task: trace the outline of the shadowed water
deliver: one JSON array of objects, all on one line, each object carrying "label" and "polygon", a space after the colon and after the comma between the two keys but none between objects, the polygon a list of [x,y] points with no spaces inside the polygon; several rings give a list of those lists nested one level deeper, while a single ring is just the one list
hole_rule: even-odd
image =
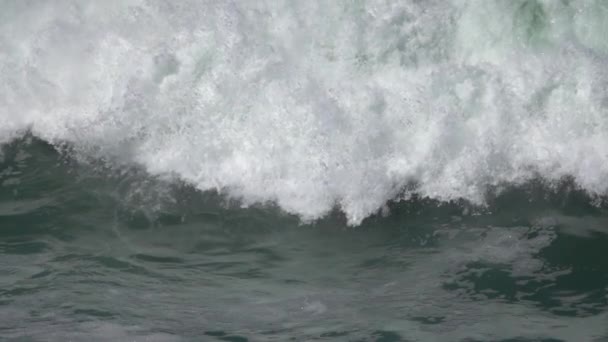
[{"label": "shadowed water", "polygon": [[535,184],[502,192],[486,209],[419,199],[392,205],[383,215],[368,218],[360,227],[348,227],[339,213],[307,226],[269,206],[243,209],[221,197],[143,176],[136,171],[106,171],[100,166],[77,164],[43,143],[27,137],[6,147],[0,171],[0,336],[7,341],[123,340],[150,341],[282,341],[286,340],[369,341],[603,341],[607,339],[608,267],[605,251],[608,246],[608,214],[566,183],[557,189]]}]

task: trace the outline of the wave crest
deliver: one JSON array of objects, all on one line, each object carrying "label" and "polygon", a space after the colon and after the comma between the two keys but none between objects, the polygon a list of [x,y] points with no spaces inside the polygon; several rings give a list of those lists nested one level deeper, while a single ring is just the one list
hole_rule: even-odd
[{"label": "wave crest", "polygon": [[202,190],[216,189],[247,204],[271,201],[308,221],[322,216],[338,205],[352,224],[357,224],[408,188],[421,196],[447,201],[461,198],[483,204],[487,188],[505,183],[522,184],[539,175],[550,182],[568,177],[593,196],[608,192],[608,112],[606,54],[608,47],[602,38],[605,4],[591,1],[572,4],[544,1],[446,3],[442,1],[388,3],[383,1],[347,2],[200,3],[192,2],[133,1],[89,3],[66,1],[28,5],[13,2],[3,5],[5,20],[0,20],[0,41],[6,53],[0,54],[0,142],[9,140],[25,130],[52,144],[71,143],[76,155],[107,158],[140,165],[153,175],[173,175]]}]

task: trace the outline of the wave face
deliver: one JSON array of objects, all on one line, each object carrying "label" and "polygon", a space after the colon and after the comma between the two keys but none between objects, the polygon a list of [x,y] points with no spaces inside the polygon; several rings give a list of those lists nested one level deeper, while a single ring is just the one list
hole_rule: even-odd
[{"label": "wave face", "polygon": [[521,184],[539,175],[550,182],[569,177],[592,196],[608,193],[608,39],[608,4],[603,1],[400,1],[205,1],[8,1],[2,2],[0,13],[0,142],[6,142],[26,132],[57,146],[68,144],[74,155],[139,165],[153,175],[176,177],[204,191],[215,189],[246,204],[272,202],[307,221],[321,217],[337,205],[354,225],[389,202],[412,193],[444,201],[463,199],[482,205],[487,188],[503,184]]}]

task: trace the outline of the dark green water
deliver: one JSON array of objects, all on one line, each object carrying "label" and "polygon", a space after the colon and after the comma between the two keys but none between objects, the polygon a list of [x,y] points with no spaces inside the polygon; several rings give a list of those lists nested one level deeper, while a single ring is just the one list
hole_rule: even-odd
[{"label": "dark green water", "polygon": [[216,195],[197,192],[187,187],[150,179],[136,170],[118,171],[65,158],[46,144],[25,138],[6,147],[0,170],[0,336],[7,341],[453,341],[608,341],[608,234],[608,214],[566,183],[557,189],[533,184],[503,192],[486,210],[472,210],[462,205],[415,200],[394,205],[386,217],[371,217],[358,227],[347,227],[339,214],[306,226],[272,208],[239,208]]}]

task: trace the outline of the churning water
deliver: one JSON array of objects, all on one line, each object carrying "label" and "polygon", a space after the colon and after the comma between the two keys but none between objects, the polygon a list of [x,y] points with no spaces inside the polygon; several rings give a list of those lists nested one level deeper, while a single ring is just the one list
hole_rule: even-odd
[{"label": "churning water", "polygon": [[608,185],[608,3],[604,1],[530,0],[496,1],[310,1],[0,0],[0,339],[24,341],[105,340],[178,341],[203,340],[246,341],[604,341],[608,339],[608,215],[605,203]]}]

